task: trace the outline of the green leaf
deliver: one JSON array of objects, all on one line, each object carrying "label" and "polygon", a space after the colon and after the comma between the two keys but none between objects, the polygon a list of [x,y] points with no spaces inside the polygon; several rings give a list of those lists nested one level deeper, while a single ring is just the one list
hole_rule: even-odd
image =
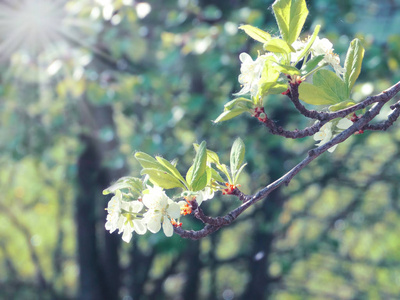
[{"label": "green leaf", "polygon": [[123,177],[103,191],[104,196],[111,193],[116,194],[114,193],[118,190],[125,189],[131,190],[130,191],[139,195],[140,195],[143,189],[143,184],[141,179],[133,177]]},{"label": "green leaf", "polygon": [[315,29],[314,30],[313,34],[309,40],[306,46],[301,53],[297,59],[297,61],[293,64],[295,65],[304,57],[309,53],[309,51],[313,44],[318,34],[320,29],[320,25],[317,25]]},{"label": "green leaf", "polygon": [[259,88],[261,95],[264,95],[268,92],[271,87],[275,85],[278,79],[280,74],[278,70],[272,65],[273,61],[267,60],[262,72],[261,77],[259,83]]},{"label": "green leaf", "polygon": [[338,102],[338,98],[334,95],[332,95],[326,92],[325,89],[318,87],[307,82],[304,82],[300,84],[299,89],[299,99],[306,103],[314,105],[324,105],[335,104]]},{"label": "green leaf", "polygon": [[197,178],[198,179],[194,181],[191,187],[191,191],[199,191],[205,188],[208,182],[208,179],[207,172],[204,172],[201,176]]},{"label": "green leaf", "polygon": [[359,39],[355,39],[351,42],[347,53],[345,62],[344,67],[345,68],[344,81],[347,86],[347,97],[349,97],[352,89],[360,73],[365,50],[364,49]]},{"label": "green leaf", "polygon": [[232,184],[236,184],[240,175],[244,168],[247,164],[246,162],[245,164],[243,164],[237,172],[234,178],[234,183]]},{"label": "green leaf", "polygon": [[285,41],[279,38],[274,38],[265,43],[263,47],[264,47],[264,50],[276,53],[284,53],[289,54],[287,53],[295,52],[295,49]]},{"label": "green leaf", "polygon": [[207,157],[206,152],[206,143],[204,140],[200,145],[196,154],[193,164],[190,168],[186,175],[186,180],[189,185],[190,188],[193,189],[193,187],[198,186],[202,184],[202,182],[198,182],[202,180],[202,177],[206,170]]},{"label": "green leaf", "polygon": [[146,168],[144,168],[141,172],[141,174],[145,174],[149,175],[150,179],[151,182],[165,189],[170,189],[178,187],[185,189],[187,188],[175,177],[167,172],[156,169]]},{"label": "green leaf", "polygon": [[299,70],[295,67],[284,65],[277,63],[276,62],[275,69],[284,74],[291,75],[300,75],[300,70]]},{"label": "green leaf", "polygon": [[234,109],[225,111],[218,116],[214,123],[216,123],[228,120],[233,118],[245,112],[249,112],[250,110],[248,109],[240,108],[236,108]]},{"label": "green leaf", "polygon": [[276,82],[278,83],[273,84],[268,90],[267,94],[280,94],[284,92],[288,89],[288,84],[286,83],[282,83]]},{"label": "green leaf", "polygon": [[[219,158],[216,152],[207,149],[207,161],[211,163],[218,164],[219,164]],[[198,152],[199,146],[198,144],[193,144],[196,151],[197,152]]]},{"label": "green leaf", "polygon": [[169,172],[170,171],[156,160],[156,159],[149,155],[143,152],[137,152],[136,154],[135,152],[135,157],[139,162],[143,168],[157,169],[160,170]]},{"label": "green leaf", "polygon": [[219,182],[224,183],[225,181],[221,176],[218,171],[214,170],[216,169],[211,168],[211,176],[212,174],[211,178],[216,181]]},{"label": "green leaf", "polygon": [[224,173],[228,180],[228,182],[232,184],[232,180],[229,173],[227,166],[224,164],[218,164],[220,165],[216,165],[216,166],[220,171]]},{"label": "green leaf", "polygon": [[280,32],[284,40],[291,44],[298,38],[308,14],[308,9],[307,9],[305,0],[276,0],[272,6],[278,26],[279,26]]},{"label": "green leaf", "polygon": [[245,146],[243,142],[240,138],[237,138],[234,142],[231,149],[230,160],[230,166],[231,170],[232,178],[235,178],[237,172],[244,159],[245,151]]},{"label": "green leaf", "polygon": [[262,30],[250,25],[243,25],[238,28],[245,31],[245,33],[257,41],[262,42],[260,43],[265,43],[269,40],[271,39],[271,35],[268,33]]},{"label": "green leaf", "polygon": [[235,107],[239,108],[243,108],[252,109],[254,108],[253,102],[250,100],[245,98],[239,97],[241,98],[237,98],[230,101],[224,105],[224,111],[226,111],[234,109]]},{"label": "green leaf", "polygon": [[356,104],[354,103],[356,102],[354,102],[350,100],[349,101],[345,101],[331,106],[330,105],[329,110],[333,112],[350,107]]},{"label": "green leaf", "polygon": [[174,176],[184,184],[186,185],[186,182],[182,175],[180,173],[175,166],[168,161],[163,158],[159,156],[156,156],[157,161],[169,170],[169,173]]},{"label": "green leaf", "polygon": [[326,55],[320,55],[314,57],[308,61],[307,62],[307,63],[302,66],[301,71],[301,75],[304,76],[305,76],[318,66],[318,64],[322,61],[325,56]]},{"label": "green leaf", "polygon": [[340,102],[348,100],[347,89],[345,84],[342,79],[333,72],[329,70],[321,69],[314,74],[313,79],[313,84],[324,89],[328,94],[331,94],[337,98],[336,102]]},{"label": "green leaf", "polygon": [[307,103],[315,105],[336,104],[347,100],[347,88],[345,84],[334,72],[327,70],[318,70],[313,77],[313,84],[308,83],[304,81],[299,87],[299,98],[303,101]]}]

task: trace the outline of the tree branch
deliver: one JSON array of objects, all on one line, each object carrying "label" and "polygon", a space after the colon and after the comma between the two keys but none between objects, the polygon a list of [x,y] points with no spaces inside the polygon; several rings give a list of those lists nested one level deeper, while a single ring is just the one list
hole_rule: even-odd
[{"label": "tree branch", "polygon": [[[309,118],[320,121],[302,130],[287,131],[280,126],[277,126],[273,120],[266,118],[264,119],[258,118],[269,130],[270,134],[279,135],[288,138],[296,139],[314,135],[323,125],[332,120],[338,118],[342,118],[358,110],[363,109],[375,103],[378,103],[384,101],[389,97],[389,99],[393,98],[400,90],[400,82],[399,82],[388,89],[377,95],[368,97],[361,102],[350,107],[331,113],[327,112],[312,110],[308,110],[300,103],[299,99],[298,88],[299,84],[290,84],[290,92],[288,96],[295,106],[298,111],[303,115]],[[385,130],[391,126],[396,121],[400,114],[400,103],[393,106],[399,107],[388,117],[390,117],[386,122],[374,125],[369,125],[361,130]]]},{"label": "tree branch", "polygon": [[[339,117],[344,117],[350,113],[375,103],[375,105],[361,117],[351,126],[336,136],[327,143],[309,151],[307,157],[280,178],[263,188],[253,195],[246,196],[241,192],[236,194],[244,203],[226,215],[222,217],[213,218],[205,216],[203,212],[199,207],[195,207],[195,216],[207,224],[203,229],[196,231],[192,230],[188,231],[178,227],[174,228],[175,232],[183,238],[198,239],[202,238],[233,222],[238,216],[255,203],[268,196],[270,193],[284,184],[288,185],[294,176],[297,174],[311,162],[332,147],[348,139],[350,136],[366,127],[370,121],[374,119],[379,113],[382,107],[400,91],[400,82],[399,82],[387,90],[375,96],[369,97],[360,103],[351,107],[332,113],[321,113],[321,116],[325,116],[328,118],[316,123],[320,124]],[[400,105],[398,101],[393,107],[395,111],[389,116],[388,121],[393,123],[400,114]],[[293,91],[296,91],[296,87],[294,87]]]}]

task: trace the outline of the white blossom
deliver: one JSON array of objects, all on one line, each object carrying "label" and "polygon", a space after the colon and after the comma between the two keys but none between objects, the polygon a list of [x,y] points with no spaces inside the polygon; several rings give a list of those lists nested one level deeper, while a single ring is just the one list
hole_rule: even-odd
[{"label": "white blossom", "polygon": [[107,214],[105,228],[110,231],[110,233],[114,232],[118,227],[119,220],[122,218],[121,211],[121,206],[122,196],[121,192],[117,189],[115,196],[114,195],[108,203],[107,212],[109,213]]},{"label": "white blossom", "polygon": [[[317,133],[315,133],[313,137],[315,141],[321,141],[315,145],[320,146],[326,144],[338,134],[334,135],[333,123],[332,122],[332,121],[323,125]],[[342,131],[350,127],[353,123],[353,122],[346,118],[342,118],[337,124],[336,127],[340,129],[339,131]],[[337,144],[328,149],[328,152],[332,152],[336,150]],[[337,129],[336,132],[338,131]]]},{"label": "white blossom", "polygon": [[180,216],[180,206],[175,202],[170,199],[165,193],[162,188],[157,186],[151,187],[149,185],[148,190],[149,192],[143,196],[143,204],[149,209],[144,215],[144,221],[147,225],[147,229],[153,233],[157,233],[161,228],[161,224],[165,235],[168,237],[172,236],[173,232],[173,227],[171,223],[170,219],[178,219]]},{"label": "white blossom", "polygon": [[112,234],[117,228],[119,234],[123,233],[122,238],[127,243],[131,240],[133,232],[135,231],[139,234],[144,234],[147,229],[143,222],[142,217],[137,215],[142,211],[143,205],[142,203],[138,201],[122,201],[122,194],[120,190],[117,190],[115,196],[109,201],[107,209],[108,213],[106,219],[107,221],[105,225],[106,230],[109,230]]},{"label": "white blossom", "polygon": [[196,201],[198,205],[199,206],[200,206],[202,202],[213,198],[214,196],[214,190],[209,187],[206,187],[206,188],[198,192],[197,196],[196,197]]},{"label": "white blossom", "polygon": [[338,55],[333,52],[334,48],[333,49],[333,44],[327,39],[325,38],[321,39],[317,36],[311,48],[311,49],[313,56],[325,55],[323,60],[320,63],[321,66],[323,63],[327,63],[332,66],[338,76],[343,74],[345,70],[340,64],[340,59]]},{"label": "white blossom", "polygon": [[300,40],[296,40],[292,45],[292,46],[296,51],[291,53],[291,62],[295,62],[297,61],[299,57],[306,45],[307,45],[308,41],[302,41],[299,39]]},{"label": "white blossom", "polygon": [[243,52],[239,56],[240,61],[242,62],[240,70],[241,70],[241,74],[239,75],[238,80],[242,87],[242,89],[234,95],[242,95],[250,93],[252,97],[256,96],[258,92],[259,85],[258,84],[261,77],[262,72],[264,65],[266,56],[260,56],[254,61],[248,53]]},{"label": "white blossom", "polygon": [[[321,39],[317,36],[310,50],[311,52],[311,56],[313,57],[321,55],[325,55],[323,59],[319,64],[320,66],[326,63],[330,65],[335,71],[337,75],[342,75],[345,70],[340,64],[340,59],[338,55],[333,52],[334,48],[332,43],[326,38]],[[291,53],[291,62],[296,62],[302,52],[308,43],[308,39],[303,41],[299,40],[295,41],[292,45],[296,52]]]},{"label": "white blossom", "polygon": [[353,125],[353,122],[350,120],[346,118],[344,118],[340,120],[336,126],[339,128],[344,130],[349,128],[349,127]]}]

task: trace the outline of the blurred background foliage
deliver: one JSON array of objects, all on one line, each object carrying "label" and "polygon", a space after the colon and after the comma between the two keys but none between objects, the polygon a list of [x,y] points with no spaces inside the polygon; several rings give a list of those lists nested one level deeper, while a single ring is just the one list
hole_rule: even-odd
[{"label": "blurred background foliage", "polygon": [[[208,147],[227,160],[232,141],[239,135],[246,144],[248,166],[240,181],[244,192],[251,193],[282,175],[302,159],[313,145],[313,139],[287,140],[271,135],[251,117],[242,117],[216,126],[211,123],[238,89],[239,53],[246,51],[256,56],[261,47],[237,29],[240,24],[248,23],[277,34],[269,0],[177,0],[140,2],[129,0],[39,0],[1,1],[0,6],[0,125],[0,182],[2,194],[0,205],[0,299],[7,299],[380,299],[398,299],[400,287],[400,186],[400,133],[398,123],[387,132],[358,134],[345,142],[332,154],[325,154],[300,173],[289,186],[279,190],[241,216],[233,225],[199,241],[188,241],[176,236],[167,239],[163,234],[136,236],[130,244],[124,244],[116,233],[111,235],[104,230],[106,202],[110,199],[100,193],[112,182],[123,175],[139,176],[139,166],[132,155],[137,149],[172,160],[179,157],[181,171],[189,166],[194,153],[192,143],[206,140]],[[353,96],[356,101],[379,92],[400,80],[400,2],[396,0],[372,1],[354,0],[348,1],[308,0],[309,13],[303,37],[317,24],[322,24],[322,37],[328,37],[343,60],[351,38],[360,37],[366,50],[362,72]],[[265,104],[268,115],[289,129],[302,128],[311,123],[298,115],[284,97],[269,97]],[[203,207],[211,215],[221,215],[240,204],[236,198],[218,196]],[[201,224],[192,218],[184,218],[184,228],[201,228]]]}]

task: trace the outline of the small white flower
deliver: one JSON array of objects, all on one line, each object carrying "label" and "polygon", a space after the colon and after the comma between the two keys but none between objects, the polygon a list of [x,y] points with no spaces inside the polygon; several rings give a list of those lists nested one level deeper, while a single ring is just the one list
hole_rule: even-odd
[{"label": "small white flower", "polygon": [[131,240],[133,231],[141,235],[145,234],[147,230],[142,218],[137,218],[137,214],[141,212],[143,205],[140,201],[129,201],[131,202],[122,201],[121,206],[123,213],[123,219],[120,225],[119,223],[119,234],[123,232],[122,239],[127,243]]},{"label": "small white flower", "polygon": [[122,238],[127,244],[131,239],[134,230],[139,234],[143,234],[146,232],[146,228],[141,218],[136,215],[143,209],[143,204],[138,201],[122,201],[122,194],[120,190],[117,190],[115,196],[109,201],[107,209],[108,213],[106,220],[105,228],[110,231],[110,233],[114,232],[117,229],[119,229],[118,234],[123,233]]},{"label": "small white flower", "polygon": [[291,53],[291,62],[296,62],[298,59],[303,50],[307,44],[308,42],[308,40],[303,41],[299,40],[296,40],[292,45],[292,47],[297,51]]},{"label": "small white flower", "polygon": [[265,55],[258,57],[254,62],[249,54],[244,52],[239,55],[240,62],[242,62],[240,70],[242,71],[238,78],[239,83],[242,85],[242,89],[237,93],[233,95],[242,95],[250,93],[252,97],[257,96],[259,86],[258,85],[261,76],[265,61]]},{"label": "small white flower", "polygon": [[315,146],[320,146],[330,141],[332,137],[332,124],[331,122],[327,122],[329,123],[324,124],[317,133],[315,133],[313,137],[315,141],[321,141]]},{"label": "small white flower", "polygon": [[108,203],[108,206],[106,210],[107,210],[108,214],[106,218],[107,221],[105,225],[106,230],[110,230],[110,233],[114,232],[118,227],[118,224],[121,217],[122,219],[121,210],[121,206],[122,196],[121,192],[117,189],[116,193],[111,199]]},{"label": "small white flower", "polygon": [[[319,141],[321,141],[315,146],[320,146],[325,144],[335,137],[338,134],[334,135],[333,134],[332,121],[331,121],[322,126],[318,132],[313,136],[314,140]],[[337,124],[336,127],[340,129],[340,132],[344,130],[349,128],[353,123],[353,122],[346,118],[342,118]],[[337,144],[328,149],[328,152],[332,152],[336,150]]]},{"label": "small white flower", "polygon": [[333,49],[333,44],[327,39],[325,38],[321,39],[317,36],[311,48],[311,49],[313,56],[325,55],[323,60],[318,64],[322,65],[323,63],[327,63],[332,66],[338,76],[343,74],[345,70],[340,64],[340,59],[338,55],[333,52],[334,48]]},{"label": "small white flower", "polygon": [[349,127],[353,125],[353,122],[350,120],[346,118],[344,118],[340,120],[336,126],[339,128],[344,130],[349,128]]},{"label": "small white flower", "polygon": [[214,189],[213,191],[210,187],[206,187],[206,188],[198,192],[197,196],[196,197],[196,201],[198,205],[199,206],[200,206],[202,202],[213,198],[214,196]]},{"label": "small white flower", "polygon": [[[342,75],[345,70],[340,64],[340,59],[338,55],[333,52],[334,48],[332,43],[326,38],[321,39],[317,36],[311,48],[311,56],[313,57],[321,55],[324,55],[324,59],[319,63],[320,66],[326,63],[332,66],[335,71],[337,75]],[[308,39],[304,40],[305,41],[298,40],[293,43],[292,46],[297,52],[291,53],[291,62],[296,62],[299,57],[301,53],[308,43]]]},{"label": "small white flower", "polygon": [[162,189],[161,187],[156,186],[152,187],[148,187],[149,193],[143,195],[143,201],[144,205],[149,209],[144,215],[144,221],[147,225],[147,229],[153,233],[158,232],[161,228],[161,223],[165,235],[168,237],[172,236],[173,232],[173,227],[171,223],[170,219],[178,219],[180,216],[180,206],[169,198]]}]

